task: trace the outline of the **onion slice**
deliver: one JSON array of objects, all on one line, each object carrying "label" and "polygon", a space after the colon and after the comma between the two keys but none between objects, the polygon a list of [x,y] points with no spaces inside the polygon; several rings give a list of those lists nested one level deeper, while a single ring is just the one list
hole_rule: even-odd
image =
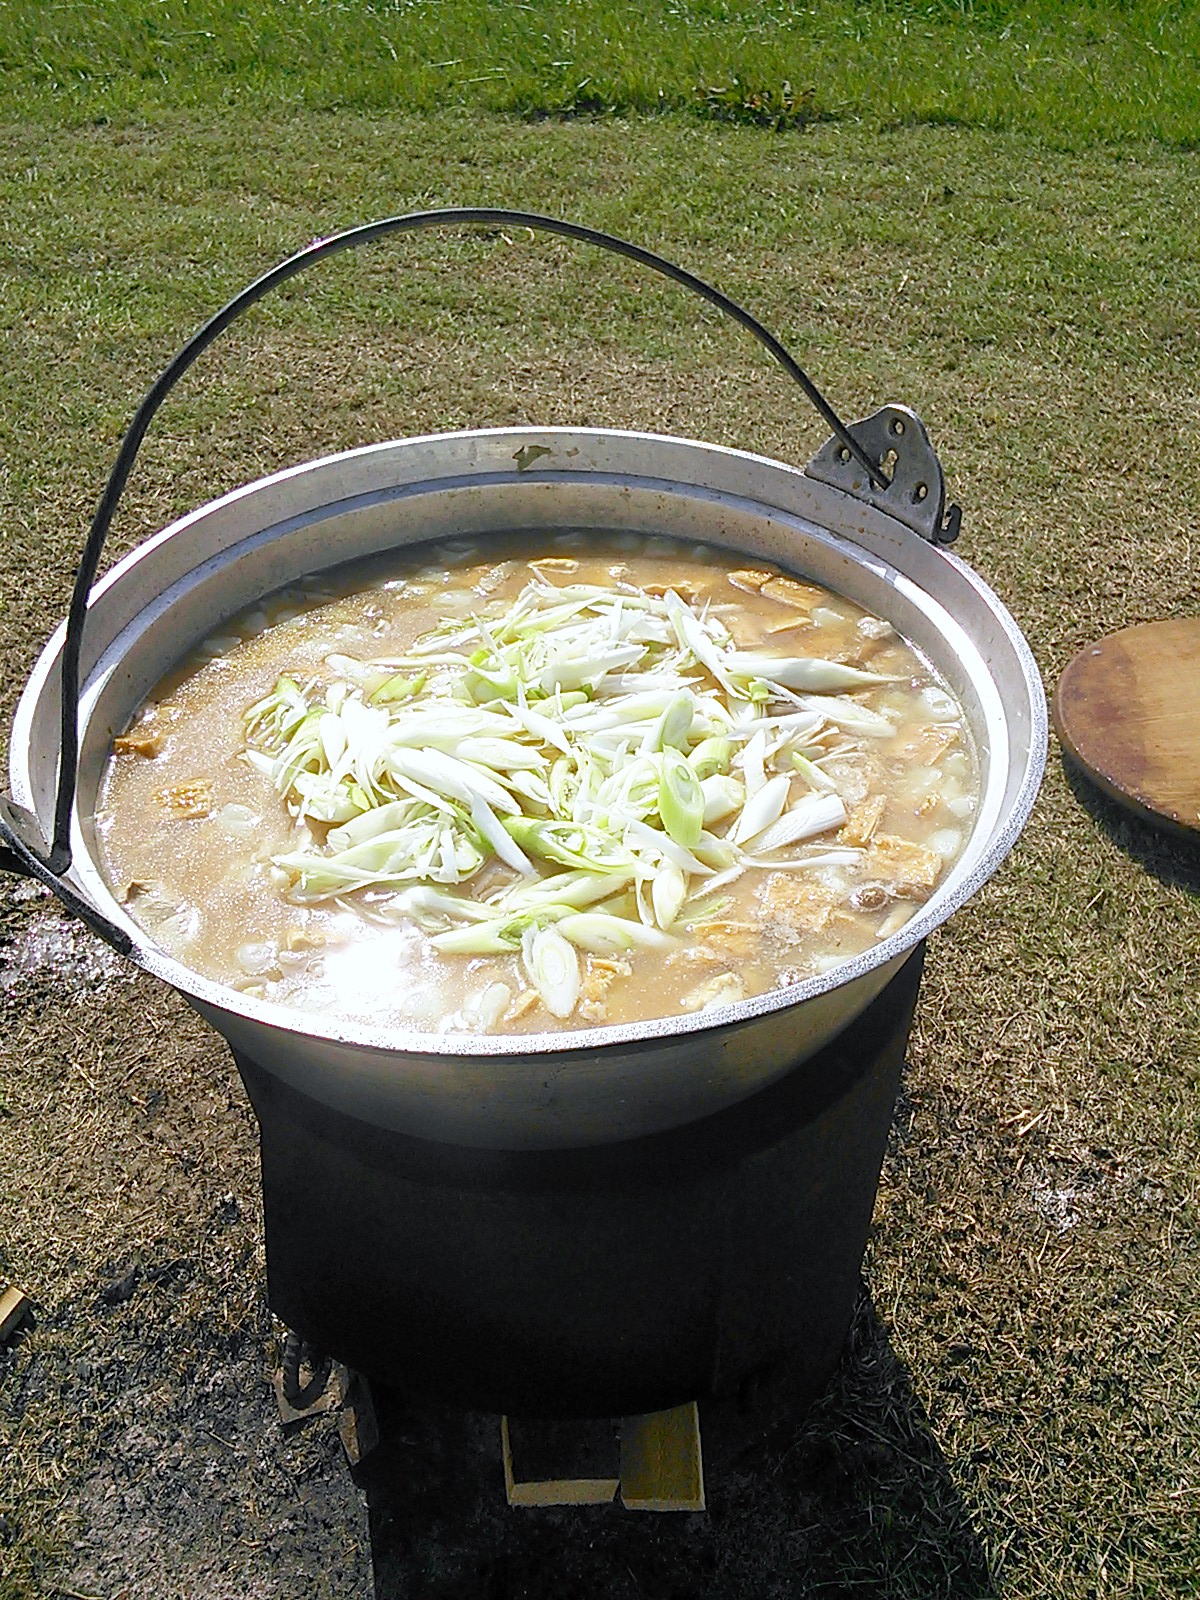
[{"label": "onion slice", "polygon": [[[893,680],[836,662],[738,649],[716,609],[693,607],[671,588],[660,596],[627,585],[553,584],[541,573],[510,603],[483,600],[477,613],[449,619],[397,656],[367,660],[333,654],[323,662],[333,681],[301,684],[286,676],[245,714],[246,760],[269,777],[297,819],[298,848],[274,858],[299,901],[333,899],[369,888],[392,894],[388,914],[406,915],[444,952],[516,954],[547,1009],[561,1019],[571,1014],[581,993],[580,952],[614,954],[661,943],[707,883],[729,883],[750,867],[800,868],[806,858],[785,852],[844,823],[847,808],[820,762],[835,739],[839,757],[860,741],[891,736],[895,723],[872,705],[872,690]],[[490,862],[487,893],[471,892],[471,881]],[[332,826],[320,846],[306,827],[307,820]]]},{"label": "onion slice", "polygon": [[522,942],[522,963],[529,978],[549,1011],[561,1019],[569,1018],[579,998],[581,979],[578,953],[569,941],[552,925],[535,929],[527,929]]}]

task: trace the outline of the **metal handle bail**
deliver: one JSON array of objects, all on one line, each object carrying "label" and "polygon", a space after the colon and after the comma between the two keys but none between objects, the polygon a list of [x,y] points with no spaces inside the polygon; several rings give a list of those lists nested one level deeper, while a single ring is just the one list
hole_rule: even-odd
[{"label": "metal handle bail", "polygon": [[[442,226],[473,225],[521,227],[591,244],[630,259],[694,292],[749,330],[800,388],[833,431],[833,437],[809,466],[808,473],[869,501],[930,538],[924,520],[901,515],[896,506],[904,497],[881,464],[888,457],[888,437],[880,450],[871,428],[877,417],[848,429],[817,387],[775,336],[738,303],[686,270],[633,243],[587,227],[543,215],[501,208],[450,208],[405,214],[354,227],[312,244],[261,275],[206,322],[178,352],[145,395],[123,439],[88,534],[73,587],[61,665],[60,753],[53,838],[47,847],[37,818],[0,795],[0,868],[11,865],[59,889],[58,880],[71,864],[70,826],[78,776],[80,656],[87,606],[108,530],[151,420],[177,381],[231,323],[266,294],[326,257],[391,235]],[[937,467],[923,427],[913,413],[894,406],[876,415],[910,419]],[[924,472],[940,517],[944,490],[939,469]]]}]

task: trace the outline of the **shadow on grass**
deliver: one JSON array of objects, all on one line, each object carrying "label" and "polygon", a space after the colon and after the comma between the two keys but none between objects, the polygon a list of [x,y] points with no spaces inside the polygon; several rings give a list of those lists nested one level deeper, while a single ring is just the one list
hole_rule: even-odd
[{"label": "shadow on grass", "polygon": [[396,1393],[376,1392],[382,1442],[355,1475],[368,1501],[376,1599],[589,1600],[687,1600],[817,1596],[989,1600],[998,1594],[980,1541],[904,1370],[865,1291],[860,1297],[843,1361],[828,1391],[805,1417],[797,1414],[786,1368],[762,1385],[750,1410],[720,1403],[701,1408],[708,1511],[694,1514],[630,1513],[619,1506],[512,1510],[504,1502],[498,1419],[410,1401]]},{"label": "shadow on grass", "polygon": [[1154,823],[1113,799],[1094,783],[1063,751],[1060,758],[1065,778],[1075,798],[1096,824],[1115,844],[1148,872],[1164,883],[1200,893],[1200,836],[1166,822]]}]

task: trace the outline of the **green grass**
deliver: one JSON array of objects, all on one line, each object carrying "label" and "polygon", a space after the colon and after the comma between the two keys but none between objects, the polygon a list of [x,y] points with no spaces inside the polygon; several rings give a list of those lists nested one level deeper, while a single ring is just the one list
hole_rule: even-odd
[{"label": "green grass", "polygon": [[[1200,407],[1200,271],[1193,220],[1200,156],[1149,142],[1067,156],[1021,133],[823,123],[784,133],[662,117],[522,124],[503,114],[261,113],[244,103],[98,126],[66,125],[42,104],[0,132],[0,487],[7,509],[0,563],[0,726],[64,602],[84,528],[132,406],[190,329],[256,272],[312,238],[359,220],[428,204],[510,203],[573,216],[656,247],[741,298],[789,343],[847,416],[896,398],[923,414],[965,515],[961,552],[1011,605],[1051,686],[1071,654],[1110,628],[1200,609],[1193,460]],[[867,1271],[881,1335],[803,1440],[785,1413],[772,1422],[779,1453],[811,1452],[823,1488],[781,1517],[757,1556],[761,1591],[950,1600],[1126,1600],[1191,1594],[1200,1564],[1194,1489],[1200,1478],[1200,1119],[1197,1112],[1197,862],[1080,800],[1054,755],[1041,800],[1019,847],[994,880],[934,939]],[[62,1007],[51,974],[0,991],[1,1270],[39,1298],[41,1326],[2,1367],[0,1595],[122,1592],[127,1517],[95,1536],[79,1499],[140,1426],[172,1439],[198,1369],[214,1381],[265,1346],[251,1125],[222,1050],[173,997],[148,980],[77,987]],[[655,428],[806,461],[825,429],[746,337],[673,288],[576,247],[494,231],[421,235],[333,261],[261,307],[195,368],[157,419],[115,530],[114,553],[234,484],[321,452],[409,432],[531,421]],[[241,1582],[282,1517],[307,1513],[259,1480],[289,1458],[262,1399],[249,1398],[246,1464],[221,1464],[238,1497],[224,1550]],[[710,1481],[716,1513],[705,1534],[735,1577],[740,1557],[725,1540],[734,1488],[757,1504],[758,1446]],[[133,1252],[141,1263],[191,1262],[177,1289],[156,1280],[120,1314],[96,1311],[98,1293]],[[640,1593],[677,1567],[704,1593],[694,1542],[662,1524]],[[4,942],[43,914],[1,882]],[[68,1580],[76,1537],[100,1550],[101,1578]],[[217,1236],[210,1221],[225,1192],[237,1194],[243,1221]],[[992,1586],[954,1578],[973,1549]],[[614,1563],[610,1593],[634,1593]],[[893,1389],[872,1376],[886,1355]]]},{"label": "green grass", "polygon": [[[897,399],[923,414],[965,517],[960,551],[1011,605],[1051,686],[1075,650],[1123,624],[1200,610],[1193,461],[1200,410],[1200,267],[1193,216],[1200,175],[1200,6],[692,2],[640,10],[610,3],[343,5],[295,0],[0,0],[0,745],[21,683],[63,608],[82,535],[132,406],[187,334],[255,273],[315,237],[376,216],[434,205],[501,204],[548,211],[628,235],[708,277],[765,319],[850,418]],[[1197,1110],[1200,870],[1195,855],[1119,822],[1052,757],[1042,798],[1019,847],[997,876],[934,940],[867,1267],[878,1328],[858,1327],[855,1363],[805,1432],[789,1416],[710,1481],[715,1513],[694,1538],[665,1518],[650,1544],[602,1569],[592,1592],[656,1594],[657,1573],[711,1588],[697,1555],[707,1540],[725,1591],[952,1600],[1130,1600],[1195,1593],[1200,1465],[1200,1115]],[[244,1463],[219,1458],[234,1506],[218,1545],[240,1589],[274,1580],[270,1554],[280,1518],[309,1528],[316,1567],[335,1569],[341,1523],[311,1521],[294,1482],[342,1482],[324,1443],[279,1439],[254,1378],[267,1344],[252,1124],[223,1051],[181,1003],[147,979],[78,983],[62,1006],[57,973],[0,987],[0,1273],[36,1295],[40,1325],[0,1366],[0,1597],[176,1591],[125,1539],[133,1511],[88,1531],[138,1429],[203,1452],[199,1382],[244,1386]],[[113,555],[226,488],[314,454],[410,432],[511,423],[615,424],[713,439],[803,463],[825,429],[748,339],[677,289],[579,247],[496,230],[427,234],[338,258],[259,307],[191,372],[156,420],[113,534]],[[45,914],[0,879],[0,966]],[[761,1472],[798,1455],[812,1461],[810,1492],[783,1507]],[[133,1256],[147,1268],[144,1289],[120,1312],[98,1310],[100,1289]],[[743,1517],[753,1559],[730,1540],[739,1495],[779,1524]],[[72,1576],[75,1539],[90,1539],[98,1574]],[[232,1192],[242,1219],[216,1230]]]},{"label": "green grass", "polygon": [[1200,139],[1200,105],[1194,66],[1200,55],[1200,7],[1149,0],[1059,6],[1044,0],[1021,4],[902,0],[873,4],[836,0],[805,6],[785,0],[680,0],[635,7],[609,0],[233,0],[9,0],[0,10],[0,114],[50,113],[72,119],[153,117],[180,105],[433,112],[459,106],[539,118],[620,113],[667,114],[778,127],[829,119],[1019,129],[1068,148],[1142,137],[1193,148]]}]

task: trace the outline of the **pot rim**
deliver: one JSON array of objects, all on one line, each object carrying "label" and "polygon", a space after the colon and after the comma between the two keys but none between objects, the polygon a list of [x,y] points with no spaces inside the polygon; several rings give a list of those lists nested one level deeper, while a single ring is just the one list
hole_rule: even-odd
[{"label": "pot rim", "polygon": [[[113,897],[81,828],[78,805],[71,821],[75,861],[67,876],[83,898],[130,936],[132,960],[203,1008],[233,1014],[281,1034],[370,1050],[430,1057],[599,1057],[626,1046],[728,1029],[802,1004],[888,966],[925,938],[982,887],[1011,848],[1032,810],[1043,774],[1048,738],[1045,692],[1033,654],[1006,606],[968,564],[944,548],[936,555],[963,575],[1001,628],[1019,664],[1029,703],[1030,725],[1021,783],[984,850],[966,870],[959,859],[945,880],[897,933],[821,974],[719,1007],[630,1023],[513,1034],[431,1032],[413,1028],[375,1028],[345,1019],[334,1023],[299,1008],[252,997],[199,974],[158,946]],[[169,540],[185,534],[195,522],[256,493],[336,464],[407,446],[418,447],[473,440],[596,439],[683,447],[812,482],[798,467],[756,453],[679,436],[623,429],[524,426],[509,428],[467,429],[381,441],[301,462],[241,486],[184,514],[126,554],[93,586],[90,607]],[[33,811],[33,787],[26,762],[36,707],[54,674],[67,631],[62,622],[44,647],[23,691],[13,723],[10,764],[13,797]],[[881,561],[849,536],[802,518],[823,538]],[[835,496],[867,519],[882,516],[839,489],[821,486],[821,494]],[[901,581],[921,589],[900,567],[886,563]],[[84,690],[83,716],[95,694]],[[918,537],[900,527],[904,540]],[[766,500],[763,509],[783,510]]]}]

